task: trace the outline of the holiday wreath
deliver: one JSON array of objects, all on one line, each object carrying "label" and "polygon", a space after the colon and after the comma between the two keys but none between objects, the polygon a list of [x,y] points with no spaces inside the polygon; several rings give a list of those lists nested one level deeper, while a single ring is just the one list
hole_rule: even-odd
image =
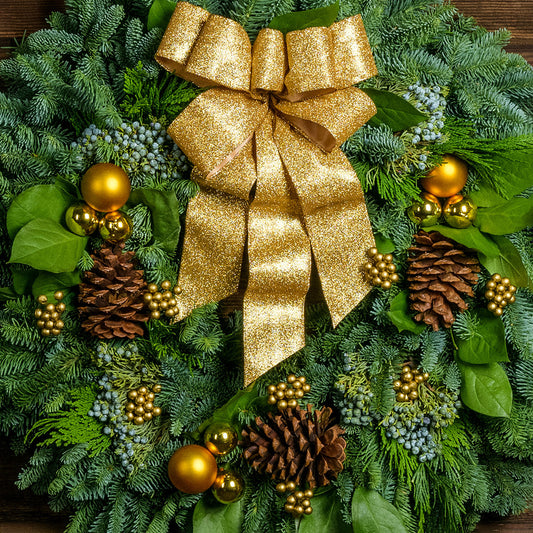
[{"label": "holiday wreath", "polygon": [[[473,530],[482,513],[519,513],[533,497],[533,178],[533,70],[522,57],[501,50],[510,37],[506,31],[488,32],[444,2],[421,0],[314,0],[173,2],[169,0],[68,0],[66,13],[52,13],[49,28],[28,36],[0,66],[0,195],[1,201],[0,428],[13,439],[13,450],[36,449],[17,484],[49,495],[52,510],[71,509],[70,532],[316,532],[456,532]],[[247,285],[241,309],[223,300],[240,288]]]}]

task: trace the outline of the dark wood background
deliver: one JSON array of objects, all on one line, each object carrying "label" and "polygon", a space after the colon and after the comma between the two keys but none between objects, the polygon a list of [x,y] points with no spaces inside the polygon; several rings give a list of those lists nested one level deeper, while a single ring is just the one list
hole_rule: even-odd
[{"label": "dark wood background", "polygon": [[[37,497],[29,491],[18,491],[14,485],[18,473],[29,457],[14,457],[9,449],[8,442],[0,442],[0,533],[57,533],[63,531],[68,517],[54,514],[48,509],[45,497]],[[512,31],[513,37],[507,51],[521,53],[533,65],[533,0],[455,0],[454,4],[464,13],[475,17],[479,23],[489,29],[504,27]],[[46,26],[45,20],[51,11],[63,9],[63,0],[0,0],[0,58],[9,56],[9,47],[26,32],[31,32]],[[480,533],[518,533],[533,532],[533,511],[503,520],[487,517],[476,531]]]}]

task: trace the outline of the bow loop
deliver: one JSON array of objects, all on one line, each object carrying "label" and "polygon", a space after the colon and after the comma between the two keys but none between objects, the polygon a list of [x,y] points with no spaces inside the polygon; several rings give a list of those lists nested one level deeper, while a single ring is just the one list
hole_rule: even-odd
[{"label": "bow loop", "polygon": [[268,28],[264,28],[259,33],[254,43],[252,53],[252,76],[251,87],[252,91],[258,91],[281,92],[284,86],[284,80],[287,66],[284,37],[280,31]]}]

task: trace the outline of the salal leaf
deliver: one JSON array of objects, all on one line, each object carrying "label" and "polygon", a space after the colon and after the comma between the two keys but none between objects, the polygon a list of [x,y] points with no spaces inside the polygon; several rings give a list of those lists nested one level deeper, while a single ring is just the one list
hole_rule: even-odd
[{"label": "salal leaf", "polygon": [[480,252],[488,256],[497,256],[499,252],[498,246],[489,238],[481,233],[478,228],[471,226],[463,229],[459,229],[446,226],[434,225],[423,229],[428,232],[433,231],[437,231],[443,235],[467,247]]},{"label": "salal leaf", "polygon": [[466,406],[475,411],[482,414],[493,417],[509,417],[511,411],[513,398],[511,386],[504,370],[498,363],[480,364],[470,364],[457,360],[458,365],[462,376],[461,399]]},{"label": "salal leaf", "polygon": [[352,515],[353,529],[354,533],[407,533],[399,512],[392,504],[387,501],[376,491],[360,487],[355,490],[352,500]]},{"label": "salal leaf", "polygon": [[504,277],[508,277],[513,285],[520,287],[529,287],[533,289],[533,285],[523,264],[520,254],[512,242],[507,238],[503,236],[493,236],[492,240],[496,245],[498,249],[498,254],[492,255],[479,254],[479,258],[480,262],[491,274],[498,273]]},{"label": "salal leaf", "polygon": [[480,310],[478,313],[479,320],[478,325],[471,336],[467,340],[457,339],[457,356],[464,362],[475,364],[483,364],[497,362],[505,362],[509,361],[505,339],[505,333],[503,323],[500,319],[491,314],[488,310]]},{"label": "salal leaf", "polygon": [[127,204],[134,205],[141,203],[150,208],[153,222],[153,237],[161,244],[163,249],[170,254],[174,253],[178,244],[180,232],[180,214],[178,201],[174,192],[170,191],[161,191],[154,189],[147,188],[145,189],[137,189],[132,192]]},{"label": "salal leaf", "polygon": [[68,272],[55,274],[50,272],[40,272],[32,285],[32,293],[35,298],[43,294],[47,296],[50,301],[54,301],[53,295],[57,290],[66,289],[81,284],[81,274],[78,270],[73,272]]},{"label": "salal leaf", "polygon": [[64,217],[65,211],[72,202],[72,198],[59,189],[54,185],[37,185],[26,190],[14,199],[7,213],[6,223],[9,236],[12,240],[18,231],[29,222],[37,218],[47,218],[61,224]]},{"label": "salal leaf", "polygon": [[410,103],[401,97],[392,92],[368,88],[362,89],[373,101],[377,109],[377,113],[368,121],[368,125],[377,126],[385,124],[395,132],[405,130],[415,126],[428,117],[421,112]]},{"label": "salal leaf", "polygon": [[533,225],[533,196],[529,198],[513,198],[505,203],[496,205],[491,207],[479,208],[474,223],[481,231],[495,235],[504,235],[516,232]]},{"label": "salal leaf", "polygon": [[227,505],[216,502],[210,503],[206,502],[207,498],[203,497],[196,505],[193,514],[193,527],[194,533],[240,533],[243,516],[242,499],[237,502]]},{"label": "salal leaf", "polygon": [[419,334],[425,329],[425,325],[415,322],[409,313],[409,306],[408,291],[404,290],[397,295],[391,302],[390,309],[387,314],[392,323],[397,327],[399,332],[406,330]]},{"label": "salal leaf", "polygon": [[352,527],[344,522],[341,513],[341,504],[335,490],[331,490],[326,493],[313,497],[312,502],[312,506],[313,510],[312,514],[307,516],[301,522],[297,533],[351,533]]},{"label": "salal leaf", "polygon": [[9,262],[25,264],[39,270],[45,270],[52,273],[69,272],[74,271],[86,245],[88,238],[78,236],[64,229],[59,223],[47,218],[36,218],[19,230],[15,237]]},{"label": "salal leaf", "polygon": [[291,31],[300,30],[311,27],[328,27],[335,22],[339,11],[339,0],[327,6],[304,11],[300,11],[281,15],[274,17],[270,23],[268,28],[276,29],[286,34]]},{"label": "salal leaf", "polygon": [[380,253],[385,254],[391,253],[395,250],[395,246],[394,242],[390,239],[384,236],[380,233],[376,233],[374,236],[375,238],[376,246]]},{"label": "salal leaf", "polygon": [[155,27],[166,28],[175,9],[177,2],[174,0],[154,0],[148,14],[147,25],[148,31]]}]

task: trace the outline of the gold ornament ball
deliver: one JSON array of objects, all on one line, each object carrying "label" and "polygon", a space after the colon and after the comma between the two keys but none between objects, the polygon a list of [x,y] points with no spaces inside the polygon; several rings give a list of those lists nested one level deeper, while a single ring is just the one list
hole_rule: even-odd
[{"label": "gold ornament ball", "polygon": [[461,195],[457,194],[448,199],[443,210],[445,220],[451,227],[462,229],[470,226],[475,219],[477,212],[477,208],[473,202],[468,198],[466,198]]},{"label": "gold ornament ball", "polygon": [[424,178],[420,179],[420,184],[423,189],[437,197],[442,198],[448,198],[461,191],[465,185],[467,180],[467,166],[465,162],[458,158],[450,154],[446,154],[443,158],[443,163],[439,166],[435,168]]},{"label": "gold ornament ball", "polygon": [[99,231],[102,238],[106,241],[113,243],[117,243],[128,239],[131,235],[133,228],[133,223],[130,217],[126,214],[118,211],[114,211],[106,214],[100,221],[99,226]]},{"label": "gold ornament ball", "polygon": [[81,190],[83,198],[87,204],[97,211],[104,212],[109,212],[116,211],[125,204],[129,197],[131,189],[131,184],[126,172],[119,167],[111,163],[100,163],[90,167],[83,177],[81,183]]},{"label": "gold ornament ball", "polygon": [[204,443],[208,450],[215,456],[222,456],[227,454],[236,447],[238,439],[237,433],[231,425],[221,422],[210,424],[204,434]]},{"label": "gold ornament ball", "polygon": [[192,494],[197,494],[205,491],[211,487],[217,477],[217,466],[215,458],[207,449],[201,446],[192,444],[178,449],[171,458],[168,465],[168,473],[171,483],[179,490],[185,493]]},{"label": "gold ornament ball", "polygon": [[408,210],[408,215],[411,220],[422,227],[425,227],[437,224],[438,221],[442,213],[442,207],[437,197],[429,193],[422,193],[420,200],[414,202],[412,206]]},{"label": "gold ornament ball", "polygon": [[84,203],[79,203],[70,206],[65,213],[65,222],[69,230],[73,233],[80,236],[86,236],[92,234],[98,227],[98,223],[99,221],[95,209]]},{"label": "gold ornament ball", "polygon": [[224,504],[228,504],[236,502],[242,497],[244,490],[244,482],[241,476],[235,472],[227,471],[221,471],[217,477],[213,485],[212,490],[214,497],[220,502]]}]

